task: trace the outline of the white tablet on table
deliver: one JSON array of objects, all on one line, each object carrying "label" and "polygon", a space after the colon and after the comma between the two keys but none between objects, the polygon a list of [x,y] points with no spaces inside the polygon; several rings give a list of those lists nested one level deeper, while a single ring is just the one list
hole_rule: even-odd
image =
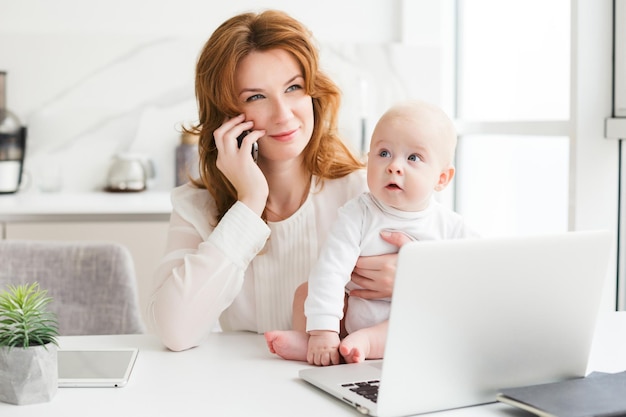
[{"label": "white tablet on table", "polygon": [[59,349],[58,354],[58,387],[123,387],[129,380],[138,352],[138,348],[124,348],[122,349],[81,349],[69,350]]}]

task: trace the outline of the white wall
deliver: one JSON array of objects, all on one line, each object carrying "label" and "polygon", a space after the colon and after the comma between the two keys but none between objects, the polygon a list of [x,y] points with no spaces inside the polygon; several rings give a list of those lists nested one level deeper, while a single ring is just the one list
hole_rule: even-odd
[{"label": "white wall", "polygon": [[[60,0],[0,0],[0,69],[8,72],[8,104],[29,129],[26,168],[36,180],[44,161],[55,161],[63,167],[63,191],[88,191],[102,189],[112,154],[127,150],[152,154],[161,172],[155,188],[167,191],[173,184],[173,152],[179,140],[179,125],[193,122],[196,116],[193,83],[195,61],[203,43],[223,20],[241,11],[280,8],[307,24],[320,44],[322,64],[345,92],[339,128],[356,151],[361,141],[360,118],[366,116],[370,128],[383,110],[394,101],[409,97],[439,102],[445,84],[440,72],[441,54],[436,45],[398,45],[404,21],[402,1],[378,0],[319,1],[308,3],[285,0],[221,2],[193,0],[124,0],[102,1]],[[427,7],[421,7],[421,16],[425,20]]]},{"label": "white wall", "polygon": [[[380,0],[352,0],[344,1],[320,0],[312,3],[287,0],[240,0],[233,2],[224,2],[193,0],[86,0],[0,0],[0,68],[9,71],[9,101],[13,109],[25,120],[32,111],[55,96],[76,77],[84,76],[101,63],[125,50],[130,51],[138,44],[146,41],[171,38],[193,38],[202,43],[222,21],[238,12],[268,8],[277,8],[288,12],[308,25],[318,40],[342,42],[382,42],[398,40],[397,16],[399,7],[398,1]],[[54,44],[54,50],[46,47],[56,39],[63,39],[66,45]],[[180,58],[176,56],[162,56],[163,61]],[[197,53],[199,45],[191,45],[190,49]],[[194,65],[192,55],[190,65]]]}]

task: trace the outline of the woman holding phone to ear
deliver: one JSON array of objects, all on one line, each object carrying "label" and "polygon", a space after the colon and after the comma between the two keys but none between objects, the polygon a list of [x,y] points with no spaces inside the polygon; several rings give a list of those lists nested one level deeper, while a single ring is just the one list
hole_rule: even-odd
[{"label": "woman holding phone to ear", "polygon": [[[292,303],[295,289],[306,280],[340,206],[366,189],[365,168],[337,136],[337,118],[340,101],[340,90],[318,67],[318,53],[310,33],[300,22],[281,12],[272,10],[259,13],[244,13],[228,19],[214,32],[205,45],[196,66],[196,94],[199,110],[199,123],[189,130],[200,137],[200,179],[172,190],[173,207],[165,255],[157,268],[148,314],[151,326],[169,349],[177,351],[195,347],[218,323],[225,330],[244,330],[262,333],[268,330],[292,328]],[[397,254],[360,258],[351,279],[364,289],[358,295],[364,298],[379,298],[391,295]],[[382,237],[400,247],[407,239],[400,232]],[[257,162],[251,156],[255,142],[258,146]],[[237,138],[248,131],[240,145]]]}]

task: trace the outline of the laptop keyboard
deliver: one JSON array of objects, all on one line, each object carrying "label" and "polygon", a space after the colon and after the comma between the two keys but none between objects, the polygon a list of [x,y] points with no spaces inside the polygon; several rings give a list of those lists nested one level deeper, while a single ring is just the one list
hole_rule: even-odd
[{"label": "laptop keyboard", "polygon": [[379,380],[370,380],[372,381],[367,381],[343,384],[342,387],[345,387],[358,394],[376,403],[377,399],[380,382]]}]

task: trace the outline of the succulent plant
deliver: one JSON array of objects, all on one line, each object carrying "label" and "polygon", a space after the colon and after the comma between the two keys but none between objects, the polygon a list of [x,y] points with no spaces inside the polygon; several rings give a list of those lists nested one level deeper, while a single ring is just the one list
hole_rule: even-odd
[{"label": "succulent plant", "polygon": [[6,290],[0,293],[0,347],[18,347],[27,348],[31,346],[44,345],[51,343],[57,344],[58,328],[58,322],[55,314],[46,309],[52,298],[47,296],[47,291],[41,289],[37,283],[14,286],[8,285]]}]

